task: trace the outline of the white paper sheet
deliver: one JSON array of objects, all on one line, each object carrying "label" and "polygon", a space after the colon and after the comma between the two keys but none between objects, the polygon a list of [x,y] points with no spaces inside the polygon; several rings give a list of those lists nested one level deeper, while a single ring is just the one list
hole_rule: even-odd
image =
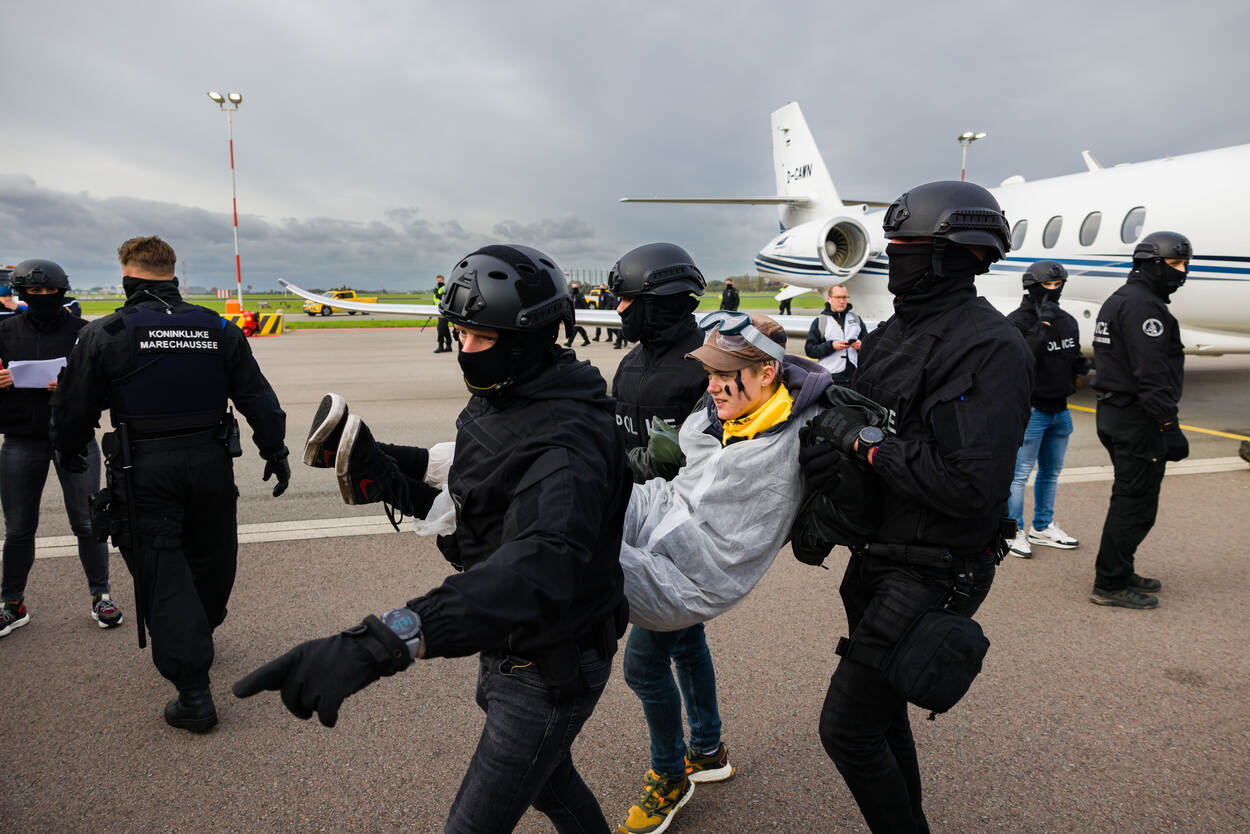
[{"label": "white paper sheet", "polygon": [[57,379],[60,369],[67,365],[65,356],[54,359],[44,360],[16,360],[11,362],[7,368],[11,374],[15,388],[46,388],[49,384]]}]

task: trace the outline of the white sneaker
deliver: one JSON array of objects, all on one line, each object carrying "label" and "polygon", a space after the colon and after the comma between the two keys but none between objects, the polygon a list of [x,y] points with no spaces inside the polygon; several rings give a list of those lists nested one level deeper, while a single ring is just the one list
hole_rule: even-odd
[{"label": "white sneaker", "polygon": [[1027,534],[1028,541],[1040,545],[1064,549],[1073,549],[1079,545],[1079,541],[1065,532],[1052,522],[1045,530],[1037,530],[1030,527]]},{"label": "white sneaker", "polygon": [[1020,530],[1010,543],[1009,548],[1012,555],[1022,558],[1031,558],[1032,554],[1031,547],[1025,533]]}]

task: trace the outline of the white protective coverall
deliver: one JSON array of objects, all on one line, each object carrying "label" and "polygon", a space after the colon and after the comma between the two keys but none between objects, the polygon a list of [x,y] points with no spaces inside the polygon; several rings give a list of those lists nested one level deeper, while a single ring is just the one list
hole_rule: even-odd
[{"label": "white protective coverall", "polygon": [[814,401],[831,382],[829,372],[810,360],[787,356],[783,366],[785,383],[795,403],[790,418],[760,435],[722,446],[721,425],[708,401],[683,422],[678,439],[687,462],[673,480],[654,479],[634,486],[624,524],[621,558],[631,622],[654,631],[672,631],[711,619],[738,604],[760,580],[788,536],[804,494],[798,462],[799,431],[819,410]]}]

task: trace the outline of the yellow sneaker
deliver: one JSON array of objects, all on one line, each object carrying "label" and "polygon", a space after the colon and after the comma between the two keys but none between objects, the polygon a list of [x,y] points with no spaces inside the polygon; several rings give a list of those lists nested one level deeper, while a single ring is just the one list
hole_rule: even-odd
[{"label": "yellow sneaker", "polygon": [[653,770],[648,770],[640,799],[629,811],[624,821],[618,825],[619,834],[659,834],[667,829],[676,813],[693,795],[695,784],[683,776],[680,781],[664,779]]}]

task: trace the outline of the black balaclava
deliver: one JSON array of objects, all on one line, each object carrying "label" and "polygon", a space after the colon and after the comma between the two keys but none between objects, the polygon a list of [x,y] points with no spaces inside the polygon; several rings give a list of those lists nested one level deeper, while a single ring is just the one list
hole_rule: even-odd
[{"label": "black balaclava", "polygon": [[1058,289],[1048,290],[1039,283],[1031,286],[1027,288],[1027,292],[1031,301],[1035,306],[1047,301],[1058,303],[1064,287],[1063,283]]},{"label": "black balaclava", "polygon": [[692,294],[677,294],[664,296],[636,296],[634,302],[622,315],[622,335],[627,341],[640,342],[646,345],[661,345],[674,341],[680,334],[699,302],[698,298]]},{"label": "black balaclava", "polygon": [[934,275],[935,244],[890,244],[886,247],[889,264],[888,288],[895,296],[894,306],[896,313],[906,319],[920,317],[926,313],[944,310],[964,301],[966,296],[975,295],[973,288],[975,276],[988,270],[985,261],[964,245],[946,243],[941,254],[941,275]]},{"label": "black balaclava", "polygon": [[1138,263],[1136,271],[1146,278],[1153,290],[1165,300],[1169,300],[1171,295],[1184,284],[1187,278],[1187,271],[1175,269],[1159,258]]},{"label": "black balaclava", "polygon": [[48,294],[35,294],[19,288],[18,294],[21,300],[27,304],[26,314],[34,321],[38,323],[47,323],[56,321],[64,312],[63,307],[67,290],[59,289],[54,293]]},{"label": "black balaclava", "polygon": [[171,280],[151,280],[139,278],[131,276],[123,276],[123,287],[125,295],[129,299],[145,290],[154,290],[175,283]]},{"label": "black balaclava", "polygon": [[556,355],[554,345],[559,326],[558,321],[538,330],[527,332],[499,331],[496,343],[490,349],[470,353],[461,349],[456,355],[467,387],[471,394],[489,399],[500,397],[517,384],[533,378],[554,361]]}]

